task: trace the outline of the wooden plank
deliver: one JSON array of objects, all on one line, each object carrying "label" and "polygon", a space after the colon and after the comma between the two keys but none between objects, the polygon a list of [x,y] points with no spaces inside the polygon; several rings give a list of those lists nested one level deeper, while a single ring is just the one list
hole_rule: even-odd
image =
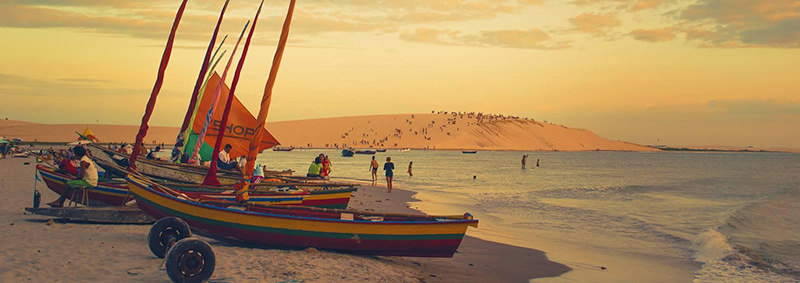
[{"label": "wooden plank", "polygon": [[40,208],[25,208],[26,211],[36,214],[54,217],[69,221],[114,224],[150,224],[155,220],[148,216],[142,211],[135,207],[70,207],[56,208],[42,207]]}]

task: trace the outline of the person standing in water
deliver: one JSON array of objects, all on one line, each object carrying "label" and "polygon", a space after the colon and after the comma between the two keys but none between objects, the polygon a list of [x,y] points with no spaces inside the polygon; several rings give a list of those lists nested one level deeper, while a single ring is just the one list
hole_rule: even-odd
[{"label": "person standing in water", "polygon": [[536,167],[539,167],[540,166],[539,161],[539,159],[537,159],[536,163]]},{"label": "person standing in water", "polygon": [[375,156],[372,156],[372,159],[370,165],[370,170],[372,174],[372,179],[373,185],[375,185],[377,181],[377,173],[379,166],[378,162],[375,160]]},{"label": "person standing in water", "polygon": [[412,169],[413,161],[410,161],[408,167],[407,174],[408,172],[409,176],[413,176]]},{"label": "person standing in water", "polygon": [[392,189],[393,170],[395,169],[394,165],[391,161],[391,157],[387,157],[386,159],[386,163],[384,164],[385,176],[386,176],[388,193],[391,193]]},{"label": "person standing in water", "polygon": [[522,156],[521,164],[521,168],[524,169],[526,169],[527,157],[529,156],[526,154]]}]

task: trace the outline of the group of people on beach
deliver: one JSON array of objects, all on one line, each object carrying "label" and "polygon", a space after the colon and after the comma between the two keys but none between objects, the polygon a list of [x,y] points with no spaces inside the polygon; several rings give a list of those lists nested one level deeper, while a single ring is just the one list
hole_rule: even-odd
[{"label": "group of people on beach", "polygon": [[309,166],[308,170],[307,177],[319,178],[324,179],[328,179],[331,171],[331,162],[328,156],[320,153],[313,161]]},{"label": "group of people on beach", "polygon": [[[394,172],[395,167],[393,162],[391,161],[391,157],[387,157],[383,167],[387,183],[387,190],[390,194],[392,191],[392,183]],[[375,185],[377,181],[377,172],[379,167],[379,163],[377,161],[373,155],[370,165],[369,171],[370,171],[372,175],[372,184]],[[409,176],[413,176],[412,165],[413,167],[413,161],[410,161],[408,167],[407,172]]]}]

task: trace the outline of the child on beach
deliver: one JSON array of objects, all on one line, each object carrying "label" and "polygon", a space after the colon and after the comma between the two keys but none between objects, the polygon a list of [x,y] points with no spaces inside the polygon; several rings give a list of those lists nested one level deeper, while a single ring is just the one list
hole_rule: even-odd
[{"label": "child on beach", "polygon": [[392,189],[393,170],[395,169],[394,165],[391,161],[391,157],[387,157],[386,159],[386,163],[384,164],[385,176],[386,176],[388,193],[391,193]]}]

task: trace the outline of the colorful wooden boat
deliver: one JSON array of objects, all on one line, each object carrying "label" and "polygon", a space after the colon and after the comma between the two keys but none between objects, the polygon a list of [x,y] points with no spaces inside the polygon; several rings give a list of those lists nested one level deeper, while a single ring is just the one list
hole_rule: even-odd
[{"label": "colorful wooden boat", "polygon": [[[177,164],[164,161],[144,159],[137,159],[137,172],[155,178],[188,183],[202,183],[205,177],[207,167],[196,166],[184,164]],[[108,164],[115,164],[126,169],[129,155],[113,151],[98,145],[91,144],[87,146],[92,150],[92,157],[98,165],[107,170],[110,170],[103,165]],[[219,169],[217,173],[218,180],[223,184],[234,184],[241,180],[241,173],[237,171]],[[264,175],[275,177],[287,177],[292,175],[293,171],[288,170],[282,171],[267,171]]]},{"label": "colorful wooden boat", "polygon": [[461,242],[468,226],[477,227],[478,221],[473,219],[468,213],[456,216],[415,216],[409,215],[368,213],[345,210],[325,209],[301,207],[261,206],[251,205],[241,209],[205,204],[155,183],[140,175],[128,175],[127,180],[132,194],[137,201],[137,205],[147,214],[156,219],[172,216],[178,217],[186,221],[192,229],[213,237],[230,239],[265,246],[292,248],[314,247],[320,249],[359,254],[397,256],[452,257]]},{"label": "colorful wooden boat", "polygon": [[[250,201],[261,204],[286,205],[298,205],[331,208],[346,208],[352,193],[358,189],[351,187],[311,190],[303,189],[286,192],[274,192],[264,187],[255,186],[250,192],[251,197]],[[102,205],[121,205],[132,199],[128,190],[128,186],[125,181],[109,180],[102,180],[96,187],[87,189],[86,198],[82,192],[68,197],[75,202],[85,203],[91,206]],[[208,186],[197,187],[180,184],[171,184],[170,188],[178,190],[191,197],[211,201],[234,201],[235,197],[233,189],[225,189]],[[62,193],[67,187],[66,183],[75,177],[38,164],[36,170],[50,189],[58,194]]]}]

